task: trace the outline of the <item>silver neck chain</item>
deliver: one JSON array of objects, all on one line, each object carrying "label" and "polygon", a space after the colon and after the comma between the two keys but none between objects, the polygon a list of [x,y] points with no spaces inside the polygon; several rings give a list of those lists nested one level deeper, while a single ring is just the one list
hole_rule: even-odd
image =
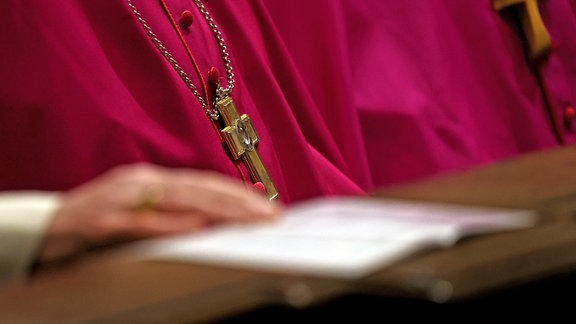
[{"label": "silver neck chain", "polygon": [[[128,4],[145,30],[147,34],[160,52],[167,60],[184,82],[198,100],[206,114],[213,120],[217,120],[220,115],[217,109],[209,106],[204,98],[188,75],[164,45],[144,19],[131,0],[127,0]],[[235,84],[233,71],[229,54],[223,37],[217,25],[204,5],[200,0],[193,0],[196,5],[211,29],[217,41],[225,68],[227,79],[227,87],[222,87],[220,83],[217,84],[215,98],[216,101],[230,95]]]}]

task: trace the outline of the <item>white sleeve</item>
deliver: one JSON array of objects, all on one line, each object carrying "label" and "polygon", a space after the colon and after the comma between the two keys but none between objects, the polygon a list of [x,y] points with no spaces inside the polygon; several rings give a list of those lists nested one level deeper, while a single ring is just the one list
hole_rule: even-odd
[{"label": "white sleeve", "polygon": [[13,191],[0,193],[0,289],[24,282],[37,255],[40,243],[44,236],[45,230],[52,218],[53,213],[59,204],[59,194],[51,192],[29,191]]}]

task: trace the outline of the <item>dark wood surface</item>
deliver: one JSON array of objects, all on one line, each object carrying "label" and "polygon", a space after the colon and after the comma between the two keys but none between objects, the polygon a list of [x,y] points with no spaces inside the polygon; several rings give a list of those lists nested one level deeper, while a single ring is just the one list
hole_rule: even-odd
[{"label": "dark wood surface", "polygon": [[[464,172],[448,174],[380,191],[374,196],[479,205],[535,209],[541,216],[541,222],[537,227],[525,230],[487,235],[465,239],[452,248],[426,251],[405,259],[374,274],[357,281],[340,281],[318,278],[308,278],[287,274],[250,272],[197,265],[162,262],[131,262],[114,257],[114,253],[104,252],[65,266],[44,270],[24,286],[0,293],[0,323],[151,323],[252,322],[262,318],[266,322],[287,322],[291,320],[341,318],[348,312],[361,317],[372,311],[377,315],[381,307],[391,314],[403,307],[414,308],[415,314],[422,310],[430,314],[457,304],[462,309],[489,298],[504,298],[508,291],[514,291],[551,278],[566,276],[576,269],[576,148],[568,147],[538,153]],[[518,294],[493,304],[512,306],[512,301],[522,300]],[[525,297],[529,293],[517,293]]]},{"label": "dark wood surface", "polygon": [[461,204],[531,209],[537,210],[540,216],[540,224],[535,228],[507,233],[501,233],[467,239],[450,249],[438,250],[407,259],[359,282],[371,291],[394,293],[442,302],[473,298],[492,291],[524,283],[535,279],[576,268],[576,168],[576,147],[566,147],[507,161],[461,173],[448,174],[378,192],[376,196],[407,199],[456,203]]}]

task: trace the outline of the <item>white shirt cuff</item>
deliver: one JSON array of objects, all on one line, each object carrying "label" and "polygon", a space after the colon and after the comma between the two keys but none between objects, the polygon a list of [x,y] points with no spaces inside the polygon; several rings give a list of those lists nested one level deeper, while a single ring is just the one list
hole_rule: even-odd
[{"label": "white shirt cuff", "polygon": [[13,191],[0,193],[0,288],[11,286],[24,282],[28,275],[30,268],[38,254],[40,244],[44,236],[45,230],[59,204],[59,194],[51,192],[29,191]]}]

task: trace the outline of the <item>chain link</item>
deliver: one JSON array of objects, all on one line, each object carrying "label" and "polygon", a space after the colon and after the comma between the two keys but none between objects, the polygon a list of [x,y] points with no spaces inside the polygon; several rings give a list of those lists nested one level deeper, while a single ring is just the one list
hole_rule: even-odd
[{"label": "chain link", "polygon": [[[220,115],[218,111],[215,107],[210,108],[197,88],[186,72],[178,63],[171,53],[170,53],[150,27],[132,2],[132,0],[127,0],[129,6],[143,27],[155,46],[174,69],[197,99],[207,116],[213,120],[218,120]],[[211,29],[217,41],[225,68],[227,79],[227,87],[222,87],[220,83],[216,86],[216,94],[215,101],[230,95],[234,86],[234,76],[230,58],[223,36],[218,27],[201,0],[193,0],[196,5]]]},{"label": "chain link", "polygon": [[234,86],[234,76],[230,58],[227,49],[224,38],[217,25],[202,2],[201,0],[194,0],[196,5],[211,28],[214,35],[218,42],[218,44],[222,57],[223,62],[225,66],[225,71],[227,78],[227,86],[228,87],[224,88],[218,85],[217,92],[217,97],[224,97],[230,95]]}]

